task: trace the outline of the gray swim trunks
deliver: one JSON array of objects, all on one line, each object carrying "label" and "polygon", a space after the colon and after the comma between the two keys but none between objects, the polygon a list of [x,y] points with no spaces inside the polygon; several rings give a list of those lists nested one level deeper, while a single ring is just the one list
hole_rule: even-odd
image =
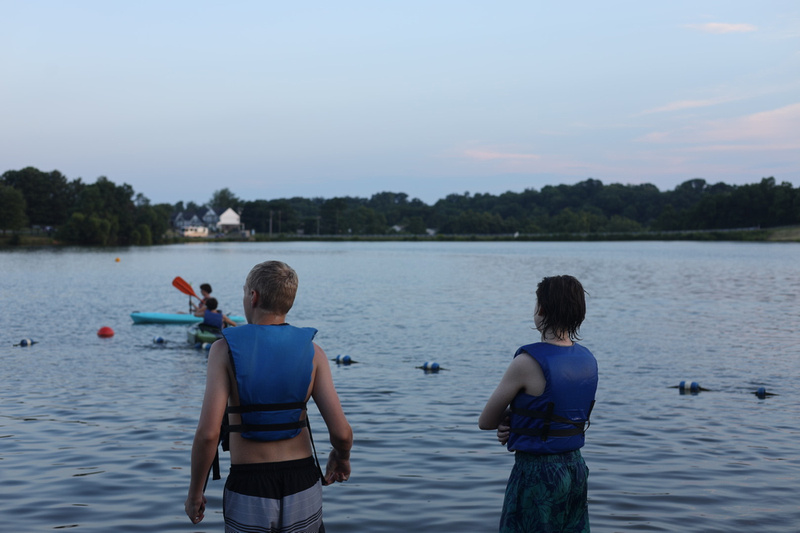
[{"label": "gray swim trunks", "polygon": [[274,463],[232,465],[225,487],[223,498],[223,513],[226,533],[324,533],[325,529],[322,520],[322,487],[318,468],[312,457],[305,459]]}]

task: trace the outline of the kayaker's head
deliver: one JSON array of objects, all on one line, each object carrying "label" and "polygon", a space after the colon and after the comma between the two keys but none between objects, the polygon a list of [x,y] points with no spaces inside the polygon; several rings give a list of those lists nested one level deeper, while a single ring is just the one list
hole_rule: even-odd
[{"label": "kayaker's head", "polygon": [[202,295],[206,298],[208,298],[212,291],[210,284],[206,283],[204,283],[200,285],[200,290]]},{"label": "kayaker's head", "polygon": [[218,308],[218,302],[215,298],[211,297],[213,298],[208,298],[205,303],[206,308],[209,310],[214,311]]},{"label": "kayaker's head", "polygon": [[293,305],[298,285],[298,278],[296,272],[285,263],[278,261],[266,261],[253,267],[247,277],[245,287],[245,309],[249,308],[248,303],[252,291],[258,294],[257,307],[272,314],[285,316]]}]

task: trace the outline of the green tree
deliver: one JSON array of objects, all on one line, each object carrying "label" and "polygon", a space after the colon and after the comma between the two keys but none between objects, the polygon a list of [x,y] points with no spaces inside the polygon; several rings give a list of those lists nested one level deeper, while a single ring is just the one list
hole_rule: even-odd
[{"label": "green tree", "polygon": [[214,192],[208,204],[215,212],[220,213],[226,209],[231,208],[238,212],[242,203],[242,201],[227,188],[223,188]]},{"label": "green tree", "polygon": [[408,223],[405,227],[405,231],[412,234],[417,235],[421,235],[426,233],[426,226],[424,221],[422,217],[418,216],[414,216],[409,219]]},{"label": "green tree", "polygon": [[32,167],[27,167],[21,170],[5,172],[2,177],[2,182],[6,185],[14,188],[22,193],[26,203],[26,211],[30,224],[44,226],[56,226],[64,223],[69,215],[69,208],[74,203],[75,197],[74,188],[58,170],[47,173]]},{"label": "green tree", "polygon": [[10,186],[0,184],[0,227],[5,235],[7,229],[16,232],[27,225],[26,204],[24,196],[20,191]]}]

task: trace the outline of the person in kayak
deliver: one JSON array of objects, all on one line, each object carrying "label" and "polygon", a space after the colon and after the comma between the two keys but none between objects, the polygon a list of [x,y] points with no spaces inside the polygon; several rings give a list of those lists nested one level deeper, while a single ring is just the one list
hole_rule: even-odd
[{"label": "person in kayak", "polygon": [[526,345],[519,348],[499,384],[488,400],[479,419],[479,428],[486,430],[497,430],[498,440],[511,451],[515,451],[515,462],[506,488],[499,532],[554,531],[576,533],[589,533],[587,493],[588,470],[580,452],[594,402],[598,379],[597,361],[590,351],[577,343],[579,328],[585,317],[585,292],[579,281],[570,275],[545,277],[537,286],[534,323],[541,336],[541,342]]},{"label": "person in kayak", "polygon": [[200,285],[200,290],[202,298],[196,305],[190,302],[190,309],[194,312],[196,316],[202,316],[202,314],[196,314],[199,312],[201,313],[205,311],[208,299],[211,297],[212,289],[209,283],[204,283]]},{"label": "person in kayak", "polygon": [[[296,272],[283,262],[269,261],[254,266],[246,278],[243,301],[247,324],[223,331],[223,338],[214,342],[209,352],[206,389],[191,454],[191,479],[184,511],[195,525],[203,520],[205,509],[204,485],[215,457],[223,418],[227,416],[231,467],[223,495],[223,515],[227,531],[290,531],[325,532],[322,516],[322,485],[349,480],[351,471],[350,461],[353,433],[344,413],[334,385],[327,355],[313,340],[317,329],[288,325],[286,317],[294,302],[298,284]],[[332,446],[324,476],[316,460],[306,410],[308,398],[312,397],[327,427]]]},{"label": "person in kayak", "polygon": [[221,330],[227,326],[236,326],[236,323],[226,316],[219,310],[217,309],[218,303],[216,299],[212,297],[208,297],[205,302],[205,310],[198,309],[195,313],[195,316],[203,316],[203,321],[200,326],[205,329],[214,328]]}]

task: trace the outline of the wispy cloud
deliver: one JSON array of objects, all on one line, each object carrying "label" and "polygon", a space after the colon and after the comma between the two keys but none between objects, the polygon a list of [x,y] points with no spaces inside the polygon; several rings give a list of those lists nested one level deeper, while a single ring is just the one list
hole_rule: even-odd
[{"label": "wispy cloud", "polygon": [[775,109],[727,119],[701,122],[673,131],[664,131],[652,132],[640,138],[639,141],[655,144],[693,145],[694,150],[716,151],[729,150],[793,150],[800,149],[800,103],[797,103]]},{"label": "wispy cloud", "polygon": [[489,160],[505,160],[509,161],[524,160],[537,160],[541,158],[541,156],[535,154],[513,153],[508,153],[486,150],[471,149],[463,152],[466,158],[484,161]]},{"label": "wispy cloud", "polygon": [[683,100],[669,103],[663,106],[641,112],[640,115],[667,112],[680,111],[688,109],[703,108],[727,103],[739,100],[741,98],[727,97],[720,97],[722,98],[717,98],[701,100]]},{"label": "wispy cloud", "polygon": [[757,27],[753,25],[741,23],[740,24],[724,23],[704,23],[702,24],[688,24],[684,27],[691,29],[700,31],[706,33],[717,34],[740,33],[745,33],[757,31]]}]

